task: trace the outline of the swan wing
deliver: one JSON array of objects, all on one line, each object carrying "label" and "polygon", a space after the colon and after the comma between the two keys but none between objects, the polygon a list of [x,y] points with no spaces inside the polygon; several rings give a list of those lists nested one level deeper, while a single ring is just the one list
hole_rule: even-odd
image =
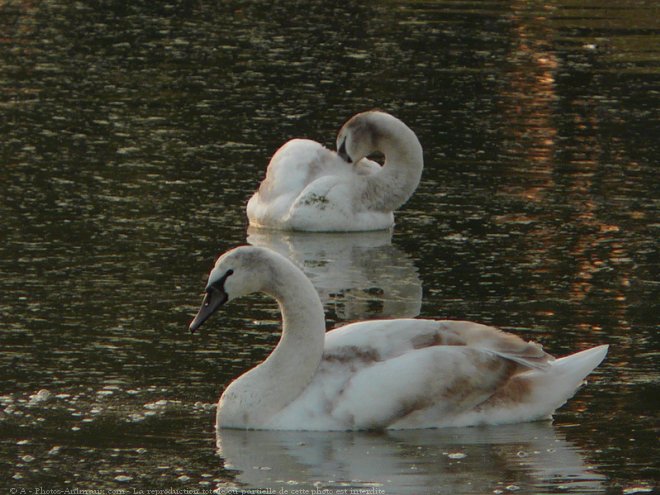
[{"label": "swan wing", "polygon": [[318,178],[306,187],[293,203],[289,211],[287,222],[294,230],[313,231],[364,231],[389,229],[394,224],[394,217],[393,212],[376,211],[367,209],[362,202],[362,188],[364,184],[359,179],[360,172],[352,170],[340,174],[328,175]]},{"label": "swan wing", "polygon": [[334,153],[317,142],[306,139],[293,139],[281,146],[272,157],[266,172],[266,176],[255,193],[248,202],[247,209],[247,215],[252,225],[275,225],[282,224],[292,205],[309,184],[326,175],[345,173],[350,166]]},{"label": "swan wing", "polygon": [[308,139],[293,139],[281,146],[272,157],[267,169],[266,177],[260,185],[258,193],[264,198],[270,198],[284,194],[300,194],[305,187],[319,177],[325,175],[335,173],[345,167],[345,162],[334,153],[319,143]]},{"label": "swan wing", "polygon": [[400,429],[497,424],[546,419],[572,396],[587,376],[606,356],[607,345],[587,350],[556,360],[537,345],[487,326],[469,322],[402,319],[362,322],[342,327],[327,334],[323,360],[309,385],[298,398],[274,417],[268,428],[280,429],[337,430],[368,429]]},{"label": "swan wing", "polygon": [[410,319],[397,319],[395,320],[377,320],[346,325],[327,333],[325,349],[327,355],[339,355],[344,353],[348,356],[352,352],[373,354],[377,361],[383,361],[417,349],[442,346],[461,346],[480,350],[515,362],[525,367],[535,369],[545,369],[554,358],[543,351],[541,344],[525,341],[517,336],[486,325],[465,321]]},{"label": "swan wing", "polygon": [[[458,426],[471,426],[481,424],[502,424],[547,419],[573,395],[585,379],[604,358],[607,352],[607,346],[601,346],[576,353],[549,363],[546,369],[523,369],[515,362],[483,350],[466,347],[435,346],[412,351],[395,358],[365,366],[357,371],[345,382],[326,406],[332,419],[352,429],[401,429]],[[329,366],[324,372],[331,375],[338,372]]]},{"label": "swan wing", "polygon": [[295,429],[304,424],[306,429],[340,429],[425,428],[460,423],[480,405],[495,395],[515,376],[529,370],[541,370],[549,367],[553,359],[536,344],[530,344],[517,337],[487,326],[469,322],[410,319],[379,320],[350,324],[327,333],[323,359],[313,379],[301,396],[274,418],[272,428]]},{"label": "swan wing", "polygon": [[378,362],[376,354],[362,350],[326,355],[310,384],[300,396],[275,416],[267,427],[275,429],[339,430],[401,428],[424,428],[450,425],[495,394],[517,368],[517,364],[487,352],[458,346],[435,346],[415,350]]}]

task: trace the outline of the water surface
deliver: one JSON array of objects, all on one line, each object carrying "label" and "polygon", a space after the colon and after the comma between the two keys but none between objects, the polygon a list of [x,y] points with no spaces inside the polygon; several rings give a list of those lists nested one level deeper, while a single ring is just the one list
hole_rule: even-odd
[{"label": "water surface", "polygon": [[[378,488],[388,493],[644,493],[652,490],[659,476],[657,440],[658,372],[658,121],[660,14],[654,2],[433,2],[167,2],[150,5],[81,1],[18,2],[0,2],[0,293],[0,470],[2,487],[99,489],[182,488],[202,490],[263,487]],[[320,290],[329,327],[358,319],[401,316],[468,319],[495,325],[541,343],[556,356],[604,343],[611,345],[607,360],[550,424],[418,433],[313,435],[307,434],[229,433],[216,440],[213,428],[215,401],[229,380],[263,359],[277,342],[279,316],[273,303],[260,295],[235,302],[194,337],[186,333],[214,258],[223,251],[243,243],[269,244],[298,261]],[[394,113],[415,130],[425,150],[425,171],[418,191],[399,213],[393,233],[311,241],[307,237],[248,232],[243,210],[275,149],[291,137],[310,137],[332,147],[338,126],[355,112],[375,107]]]}]

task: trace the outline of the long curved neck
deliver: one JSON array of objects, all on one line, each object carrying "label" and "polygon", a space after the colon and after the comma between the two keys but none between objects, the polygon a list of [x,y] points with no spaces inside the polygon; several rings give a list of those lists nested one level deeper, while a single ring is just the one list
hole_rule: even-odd
[{"label": "long curved neck", "polygon": [[310,281],[301,271],[290,266],[278,266],[271,286],[265,288],[265,292],[271,295],[277,300],[282,316],[282,335],[279,343],[263,365],[267,365],[281,377],[283,372],[294,375],[289,383],[301,383],[301,389],[309,383],[321,360],[324,348],[325,334],[325,317],[323,307],[316,290]]},{"label": "long curved neck", "polygon": [[281,339],[278,344],[266,360],[241,378],[247,380],[244,384],[244,390],[254,397],[259,397],[259,410],[250,413],[256,423],[267,420],[297,398],[309,384],[315,374],[323,355],[325,336],[325,319],[323,307],[315,288],[303,273],[292,265],[275,264],[264,268],[272,270],[271,282],[262,290],[276,299],[280,308],[283,322]]},{"label": "long curved neck", "polygon": [[382,131],[377,143],[377,147],[385,156],[385,162],[382,168],[378,173],[368,176],[363,198],[374,210],[393,211],[403,205],[411,196],[419,184],[423,168],[423,153],[421,145],[414,132],[402,123],[397,121],[397,125],[389,126]]}]

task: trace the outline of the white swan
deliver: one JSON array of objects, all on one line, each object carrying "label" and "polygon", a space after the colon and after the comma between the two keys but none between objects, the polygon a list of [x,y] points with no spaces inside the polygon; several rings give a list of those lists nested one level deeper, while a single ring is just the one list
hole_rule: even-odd
[{"label": "white swan", "polygon": [[556,360],[544,352],[539,344],[524,341],[518,337],[478,323],[413,319],[377,320],[350,324],[326,333],[323,308],[313,285],[294,264],[279,254],[264,248],[245,246],[229,251],[219,258],[210,275],[203,304],[190,326],[193,332],[219,307],[226,302],[250,293],[265,292],[278,300],[283,320],[281,340],[266,360],[231,383],[221,396],[217,410],[217,428],[315,430],[401,429],[509,423],[547,418],[573,394],[584,379],[604,358],[608,347],[603,345]]},{"label": "white swan", "polygon": [[[267,168],[266,177],[247,204],[247,215],[251,226],[302,231],[359,231],[390,229],[394,222],[393,212],[407,201],[418,185],[423,167],[422,148],[415,134],[402,122],[389,114],[378,111],[370,111],[354,115],[339,131],[337,139],[337,153],[312,140],[294,139],[284,144],[273,156]],[[365,157],[378,151],[386,155],[383,167]]]}]

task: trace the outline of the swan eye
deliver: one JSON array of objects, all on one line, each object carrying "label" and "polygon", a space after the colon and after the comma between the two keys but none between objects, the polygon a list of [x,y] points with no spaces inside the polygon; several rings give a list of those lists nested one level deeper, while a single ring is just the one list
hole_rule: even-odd
[{"label": "swan eye", "polygon": [[228,269],[225,273],[221,278],[212,284],[210,286],[208,290],[206,292],[210,294],[213,290],[224,292],[224,285],[226,280],[229,276],[233,275],[234,271],[233,269]]}]

